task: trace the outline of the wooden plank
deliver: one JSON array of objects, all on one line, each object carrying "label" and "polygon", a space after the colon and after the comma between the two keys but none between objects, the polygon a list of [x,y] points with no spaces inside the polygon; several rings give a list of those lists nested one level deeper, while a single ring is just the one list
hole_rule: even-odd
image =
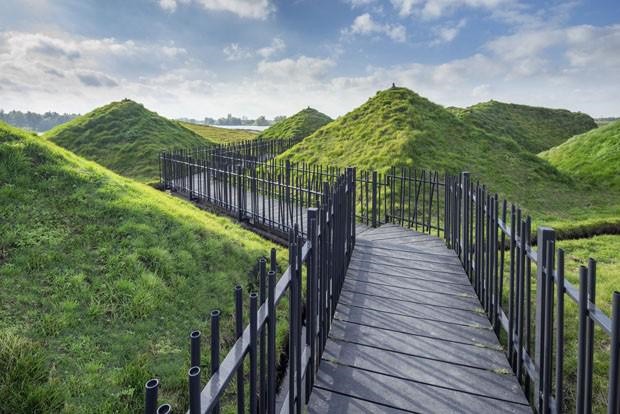
[{"label": "wooden plank", "polygon": [[345,395],[337,393],[315,386],[311,395],[308,407],[308,413],[313,414],[348,414],[371,413],[398,414],[414,412],[413,411],[398,409],[388,406],[370,402],[362,398],[355,398]]},{"label": "wooden plank", "polygon": [[530,406],[476,395],[468,393],[403,379],[392,376],[323,361],[317,377],[317,385],[323,388],[350,395],[393,407],[415,412],[479,414],[480,413],[531,413]]},{"label": "wooden plank", "polygon": [[428,384],[456,390],[478,395],[492,397],[522,404],[527,404],[520,386],[513,376],[507,374],[512,372],[506,364],[506,373],[502,373],[483,369],[472,368],[424,358],[410,357],[397,352],[392,352],[350,343],[333,341],[326,346],[323,358],[340,364],[364,369]]},{"label": "wooden plank", "polygon": [[384,349],[390,351],[397,351],[414,356],[433,359],[485,369],[503,369],[506,363],[506,359],[502,351],[498,348],[487,348],[474,345],[451,342],[423,336],[377,329],[372,327],[348,323],[340,320],[334,320],[330,333],[330,337],[336,339]]},{"label": "wooden plank", "polygon": [[389,320],[390,314],[394,314],[435,320],[475,326],[488,326],[488,320],[483,313],[471,312],[463,312],[458,309],[438,307],[430,305],[420,304],[390,299],[379,298],[371,296],[357,295],[353,292],[343,291],[341,294],[338,306],[347,306],[364,307],[374,311],[386,313],[386,324]]},{"label": "wooden plank", "polygon": [[[381,312],[345,306],[338,306],[335,314],[335,318],[344,321],[381,329],[387,329],[391,331],[398,331],[414,335],[419,335],[431,337],[443,340],[493,347],[497,347],[497,339],[490,326],[477,325],[472,323],[471,325],[456,325],[434,320],[422,319],[415,317],[400,315],[387,315]],[[386,324],[386,316],[389,316],[389,324]]]},{"label": "wooden plank", "polygon": [[426,291],[405,290],[396,287],[384,286],[357,281],[350,279],[345,279],[342,289],[360,294],[370,295],[387,299],[393,299],[429,305],[439,307],[448,307],[471,312],[476,312],[480,310],[480,304],[477,298],[473,296],[455,295]]},{"label": "wooden plank", "polygon": [[355,249],[354,256],[375,256],[381,258],[394,258],[403,260],[407,260],[411,262],[420,261],[437,263],[462,267],[461,263],[457,256],[449,255],[429,255],[428,252],[417,250],[419,251],[408,251],[395,248],[395,246],[390,247],[386,247],[379,244],[361,244],[357,243]]},{"label": "wooden plank", "polygon": [[465,294],[474,295],[475,293],[472,287],[464,283],[452,282],[447,282],[440,279],[426,278],[422,274],[420,277],[392,275],[388,273],[367,271],[364,269],[353,268],[347,274],[347,279],[350,280],[364,281],[368,283],[398,287],[405,289],[412,289],[436,291],[441,291],[450,294]]}]

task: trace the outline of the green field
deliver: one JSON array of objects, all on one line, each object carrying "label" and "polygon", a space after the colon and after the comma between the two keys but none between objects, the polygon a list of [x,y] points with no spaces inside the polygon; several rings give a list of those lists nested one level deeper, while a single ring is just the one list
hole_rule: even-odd
[{"label": "green field", "polygon": [[185,122],[181,122],[182,126],[189,129],[204,138],[213,143],[220,144],[234,143],[242,141],[257,139],[258,132],[249,130],[220,128],[213,126],[196,124]]},{"label": "green field", "polygon": [[[188,352],[187,336],[190,329],[208,330],[208,316],[211,309],[221,307],[224,350],[231,344],[233,288],[238,282],[248,290],[253,283],[251,276],[259,256],[268,254],[273,245],[229,220],[201,211],[191,204],[111,172],[48,141],[0,124],[0,215],[11,219],[0,221],[0,394],[3,412],[128,413],[142,410],[144,380],[156,375],[163,380],[161,400],[174,403],[177,410],[186,407]],[[285,261],[286,255],[281,249],[278,256]],[[208,349],[204,349],[204,360],[208,360]]]},{"label": "green field", "polygon": [[94,110],[67,123],[57,127],[46,133],[44,137],[69,150],[83,157],[96,162],[122,175],[144,182],[151,182],[159,179],[158,158],[160,151],[172,148],[188,148],[206,145],[212,143],[200,135],[186,128],[180,122],[168,120],[130,100],[124,100],[119,102],[114,102]]},{"label": "green field", "polygon": [[305,138],[323,126],[332,121],[330,117],[312,108],[309,107],[289,117],[276,123],[259,134],[258,138],[267,139],[280,139],[284,138],[299,139]]},{"label": "green field", "polygon": [[563,143],[572,136],[586,132],[598,126],[592,117],[582,113],[576,113],[561,109],[554,109],[498,102],[492,101],[477,104],[464,109],[458,108],[448,108],[461,119],[493,135],[509,137],[530,152],[537,153]]},{"label": "green field", "polygon": [[620,191],[620,121],[616,121],[583,134],[574,137],[560,145],[540,154],[540,156],[548,161],[561,171],[576,178],[600,187]]}]

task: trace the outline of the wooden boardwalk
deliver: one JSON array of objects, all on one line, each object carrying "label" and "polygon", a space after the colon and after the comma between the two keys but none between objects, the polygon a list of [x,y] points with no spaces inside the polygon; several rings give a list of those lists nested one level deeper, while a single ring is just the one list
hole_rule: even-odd
[{"label": "wooden boardwalk", "polygon": [[427,413],[531,413],[531,409],[511,369],[458,258],[439,238],[393,225],[385,225],[377,229],[360,228],[352,258],[308,408],[310,413],[400,413],[404,412]]}]

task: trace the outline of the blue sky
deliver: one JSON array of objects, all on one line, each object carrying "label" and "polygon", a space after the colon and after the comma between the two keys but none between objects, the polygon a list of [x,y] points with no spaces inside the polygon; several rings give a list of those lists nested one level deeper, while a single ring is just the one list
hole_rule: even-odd
[{"label": "blue sky", "polygon": [[598,116],[620,116],[620,6],[617,1],[423,0],[104,0],[0,0],[0,108],[42,111],[84,112],[113,100],[130,97],[167,116],[200,118],[230,113],[249,116],[291,114],[309,105],[334,116],[344,114],[393,82],[405,86],[442,105],[465,106],[490,99],[579,110]]}]

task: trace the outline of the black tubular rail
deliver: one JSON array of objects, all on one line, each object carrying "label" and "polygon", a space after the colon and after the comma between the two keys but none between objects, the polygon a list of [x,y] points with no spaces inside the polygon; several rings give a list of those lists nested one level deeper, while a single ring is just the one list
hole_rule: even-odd
[{"label": "black tubular rail", "polygon": [[[289,265],[276,283],[275,249],[271,255],[271,269],[267,272],[265,259],[259,260],[259,292],[249,294],[249,325],[242,329],[243,313],[242,287],[235,287],[235,324],[237,340],[221,362],[219,354],[219,309],[211,312],[211,378],[201,391],[200,331],[190,333],[191,366],[188,372],[190,413],[219,413],[220,401],[227,386],[235,377],[237,384],[237,411],[243,413],[247,404],[251,412],[276,412],[276,361],[280,358],[276,353],[276,306],[287,294],[289,299],[288,366],[288,384],[280,412],[301,413],[301,407],[307,403],[334,314],[348,265],[355,243],[355,169],[349,168],[331,184],[318,206],[307,210],[307,234],[303,236],[296,225],[289,231]],[[145,413],[170,413],[171,405],[165,404],[156,409],[159,381],[154,379],[147,382]],[[244,365],[247,356],[249,360],[249,374],[247,378],[249,387],[248,400],[246,405]],[[306,263],[306,296],[302,297],[302,269]]]},{"label": "black tubular rail", "polygon": [[[551,228],[539,227],[537,234],[537,250],[533,249],[531,239],[531,218],[523,215],[521,209],[507,203],[478,183],[472,184],[469,173],[446,177],[446,226],[445,237],[447,244],[457,252],[497,335],[504,334],[507,341],[507,358],[533,407],[540,413],[565,413],[563,405],[565,389],[564,350],[566,345],[564,328],[565,296],[573,301],[579,308],[576,401],[577,414],[592,412],[594,337],[595,324],[610,338],[610,362],[608,376],[608,413],[620,413],[620,292],[614,292],[612,302],[612,318],[605,315],[595,304],[596,262],[590,257],[587,267],[580,266],[578,288],[565,279],[564,250],[556,247],[555,232]],[[532,263],[536,265],[535,286],[533,286]]]},{"label": "black tubular rail", "polygon": [[[328,189],[347,170],[335,167],[291,163],[287,161],[268,159],[272,153],[256,154],[248,158],[214,152],[177,151],[160,153],[160,183],[163,188],[186,195],[189,199],[211,207],[285,239],[294,224],[299,224],[301,233],[306,236],[304,213],[307,208],[318,205]],[[360,222],[374,227],[387,223],[393,223],[420,231],[441,235],[445,218],[445,178],[436,172],[406,168],[392,168],[384,173],[373,171],[355,171],[357,217]]]}]

